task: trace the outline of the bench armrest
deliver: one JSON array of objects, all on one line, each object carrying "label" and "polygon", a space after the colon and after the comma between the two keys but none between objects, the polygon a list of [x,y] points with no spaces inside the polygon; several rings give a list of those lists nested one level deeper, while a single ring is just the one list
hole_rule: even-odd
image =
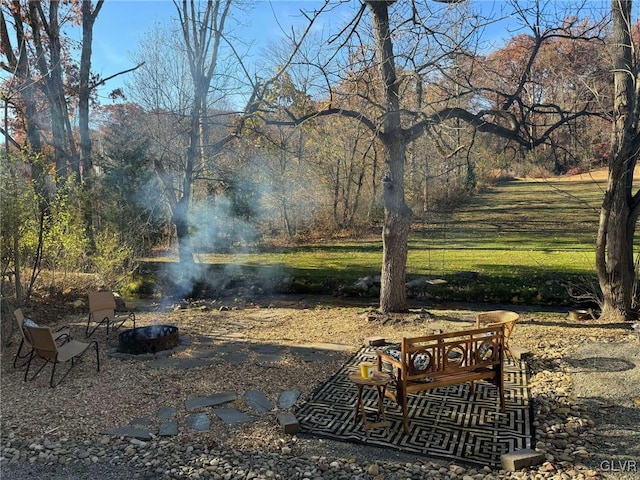
[{"label": "bench armrest", "polygon": [[377,351],[378,365],[378,370],[382,370],[381,366],[383,361],[384,362],[388,363],[397,368],[394,369],[398,378],[400,378],[400,374],[405,368],[402,362],[396,360],[390,356],[380,351]]}]

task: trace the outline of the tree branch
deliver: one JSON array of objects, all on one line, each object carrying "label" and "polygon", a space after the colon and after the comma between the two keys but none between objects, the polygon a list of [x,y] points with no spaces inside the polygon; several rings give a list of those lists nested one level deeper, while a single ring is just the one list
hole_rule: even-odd
[{"label": "tree branch", "polygon": [[331,115],[340,115],[349,118],[355,119],[365,126],[376,135],[379,134],[379,129],[376,124],[366,117],[363,113],[351,110],[336,108],[329,108],[322,110],[307,114],[297,118],[292,112],[287,109],[284,110],[291,120],[278,120],[265,118],[265,122],[269,125],[286,126],[297,126],[309,120],[320,117]]},{"label": "tree branch", "polygon": [[90,85],[90,89],[92,90],[98,87],[99,86],[103,85],[108,81],[116,77],[136,70],[144,65],[144,62],[143,62],[131,68],[114,74],[103,79]]}]

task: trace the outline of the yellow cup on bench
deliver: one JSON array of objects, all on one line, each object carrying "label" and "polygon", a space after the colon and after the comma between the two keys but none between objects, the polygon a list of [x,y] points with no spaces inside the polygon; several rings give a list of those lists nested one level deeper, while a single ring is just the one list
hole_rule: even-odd
[{"label": "yellow cup on bench", "polygon": [[369,379],[373,377],[375,372],[375,368],[373,363],[371,362],[361,362],[360,364],[360,368],[361,376],[365,379]]}]

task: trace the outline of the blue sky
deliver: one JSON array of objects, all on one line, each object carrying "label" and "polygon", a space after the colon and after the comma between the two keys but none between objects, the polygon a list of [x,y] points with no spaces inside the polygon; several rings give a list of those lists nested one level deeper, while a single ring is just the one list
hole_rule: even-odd
[{"label": "blue sky", "polygon": [[[92,64],[92,70],[104,77],[108,77],[118,72],[131,68],[135,65],[129,55],[138,48],[140,42],[156,23],[166,24],[177,17],[175,4],[170,0],[106,0],[94,25],[94,34]],[[245,25],[238,30],[245,41],[254,42],[256,47],[252,49],[254,55],[259,55],[259,50],[266,45],[266,40],[271,41],[282,36],[281,27],[288,31],[294,25],[306,24],[306,20],[300,15],[300,8],[311,9],[324,3],[314,0],[299,1],[283,0],[259,0],[254,2],[240,20]],[[108,92],[122,85],[126,77],[122,76],[109,81],[103,92]],[[358,0],[352,0],[353,8],[357,9],[359,4]],[[349,10],[343,6],[342,11],[346,14]]]},{"label": "blue sky", "polygon": [[[175,4],[170,0],[106,0],[94,27],[92,69],[104,77],[110,76],[118,72],[131,68],[135,65],[130,56],[138,47],[145,34],[152,29],[155,23],[166,24],[177,17]],[[241,36],[245,41],[254,43],[251,54],[259,57],[261,49],[267,48],[268,43],[283,36],[281,29],[290,30],[292,26],[306,25],[307,21],[300,13],[300,9],[310,10],[320,7],[324,2],[316,0],[241,0],[248,5],[246,13],[239,20],[245,25],[233,31]],[[322,21],[331,26],[345,25],[361,5],[360,0],[348,0],[337,9],[322,16]],[[102,96],[114,89],[122,86],[127,76],[120,76],[109,82],[101,91]],[[475,0],[474,3],[487,10],[495,10],[502,0]],[[492,33],[500,41],[506,34],[503,26]],[[342,15],[346,21],[339,21],[338,15]],[[323,28],[321,23],[318,28]]]}]

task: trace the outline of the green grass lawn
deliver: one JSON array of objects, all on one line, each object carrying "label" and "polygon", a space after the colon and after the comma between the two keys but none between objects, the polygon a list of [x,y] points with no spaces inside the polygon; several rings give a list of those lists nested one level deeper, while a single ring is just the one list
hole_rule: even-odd
[{"label": "green grass lawn", "polygon": [[[466,301],[546,304],[570,304],[571,299],[567,292],[570,285],[578,285],[595,276],[594,247],[604,182],[586,181],[536,181],[515,180],[502,183],[479,195],[457,212],[425,224],[416,223],[410,237],[408,265],[409,278],[428,276],[446,279],[447,285],[429,287],[415,295],[438,301]],[[271,279],[274,285],[283,277],[289,277],[287,289],[306,293],[335,293],[361,277],[379,275],[382,252],[381,240],[337,241],[284,247],[275,252],[207,255],[199,255],[198,260],[219,269],[239,265],[247,272]]]}]

